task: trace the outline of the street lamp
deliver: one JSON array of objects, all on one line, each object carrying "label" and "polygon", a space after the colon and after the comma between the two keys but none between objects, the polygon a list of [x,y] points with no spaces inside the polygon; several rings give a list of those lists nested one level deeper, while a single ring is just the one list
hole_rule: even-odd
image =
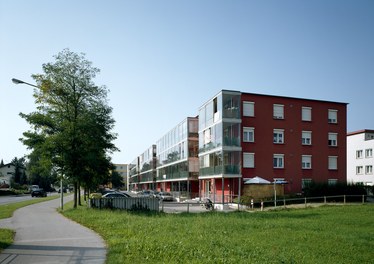
[{"label": "street lamp", "polygon": [[15,84],[24,84],[38,88],[40,88],[38,86],[28,83],[18,79],[12,78],[12,82]]},{"label": "street lamp", "polygon": [[[33,84],[28,83],[18,79],[14,78],[12,78],[12,82],[15,84],[24,84],[37,88],[41,88]],[[60,197],[61,201],[60,199],[60,207],[62,211],[63,209],[63,176],[61,176],[60,187],[61,192]]]}]

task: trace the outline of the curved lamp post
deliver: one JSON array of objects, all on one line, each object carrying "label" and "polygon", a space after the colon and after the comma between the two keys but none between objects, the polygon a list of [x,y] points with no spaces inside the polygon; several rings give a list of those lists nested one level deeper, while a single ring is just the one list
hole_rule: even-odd
[{"label": "curved lamp post", "polygon": [[[33,84],[28,83],[18,79],[14,78],[12,78],[12,82],[15,84],[24,84],[37,88],[41,88]],[[61,193],[60,197],[61,201],[60,202],[60,207],[62,211],[63,209],[63,180],[62,178],[64,177],[61,177],[60,186]]]}]

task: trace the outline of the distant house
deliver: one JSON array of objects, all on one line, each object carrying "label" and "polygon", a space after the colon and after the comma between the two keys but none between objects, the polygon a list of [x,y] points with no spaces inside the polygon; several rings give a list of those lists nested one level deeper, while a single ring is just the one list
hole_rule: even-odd
[{"label": "distant house", "polygon": [[[11,181],[11,179],[15,173],[15,171],[16,167],[11,163],[9,163],[1,166],[0,167],[0,186],[4,184],[10,185]],[[21,169],[21,173],[24,174],[25,172],[25,168],[19,168]]]},{"label": "distant house", "polygon": [[349,133],[347,137],[347,181],[353,183],[361,183],[365,185],[374,185],[374,176],[373,172],[374,160],[373,156],[374,142],[374,130],[365,129],[358,131]]},{"label": "distant house", "polygon": [[6,184],[10,185],[11,177],[14,175],[15,171],[15,166],[11,163],[7,163],[9,164],[5,164],[1,166],[0,167],[0,185]]}]

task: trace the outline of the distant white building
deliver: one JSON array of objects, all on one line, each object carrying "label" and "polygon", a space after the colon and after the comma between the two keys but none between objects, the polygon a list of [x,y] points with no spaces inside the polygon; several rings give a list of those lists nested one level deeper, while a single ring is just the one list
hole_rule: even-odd
[{"label": "distant white building", "polygon": [[1,185],[5,184],[10,185],[10,183],[11,179],[15,172],[15,166],[11,163],[7,163],[9,164],[5,164],[2,166],[0,166],[0,185]]},{"label": "distant white building", "polygon": [[366,129],[350,133],[348,133],[347,138],[347,183],[362,183],[365,185],[374,185],[374,176],[373,172],[374,160],[373,156],[374,142],[374,130],[370,130]]}]

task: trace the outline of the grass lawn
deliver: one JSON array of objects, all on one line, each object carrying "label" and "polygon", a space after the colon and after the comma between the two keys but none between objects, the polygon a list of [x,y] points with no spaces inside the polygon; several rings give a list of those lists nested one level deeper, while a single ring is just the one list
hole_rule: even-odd
[{"label": "grass lawn", "polygon": [[108,246],[107,263],[250,263],[373,263],[374,233],[374,205],[360,205],[330,206],[292,210],[257,212],[253,213],[243,212],[224,213],[214,212],[195,214],[135,213],[123,211],[98,210],[81,207],[75,210],[71,209],[64,211],[64,215],[94,230],[104,238]]},{"label": "grass lawn", "polygon": [[[57,194],[52,196],[50,196],[43,198],[36,198],[31,200],[14,203],[4,205],[0,205],[0,219],[8,218],[12,216],[14,211],[18,209],[19,208],[29,205],[41,202],[58,198]],[[5,248],[12,244],[14,235],[13,231],[9,229],[1,229],[0,227],[0,252]]]}]

